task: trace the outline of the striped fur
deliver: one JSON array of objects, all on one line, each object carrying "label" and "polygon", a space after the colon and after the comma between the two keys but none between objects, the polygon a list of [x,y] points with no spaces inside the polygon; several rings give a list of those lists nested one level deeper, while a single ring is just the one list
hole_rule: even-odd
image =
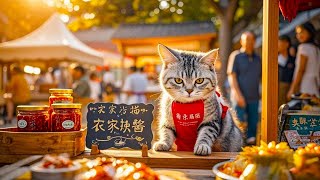
[{"label": "striped fur", "polygon": [[[215,92],[217,89],[217,76],[213,66],[214,62],[218,57],[218,50],[213,50],[207,53],[200,53],[174,50],[162,45],[159,45],[159,53],[163,63],[163,67],[160,76],[160,85],[163,91],[161,96],[159,116],[160,118],[159,130],[160,140],[154,144],[154,149],[158,151],[169,151],[171,148],[175,140],[175,128],[172,116],[171,105],[173,101],[177,101],[183,103],[193,102],[201,99],[204,100],[204,119],[198,128],[198,135],[196,143],[194,147],[194,154],[199,155],[209,155],[212,151],[240,151],[243,143],[242,134],[236,124],[237,118],[230,108],[229,109],[225,118],[221,119],[222,108],[219,103],[226,104],[222,98],[218,98]],[[204,78],[203,83],[197,84],[194,82],[199,78]],[[183,83],[179,84],[175,82],[174,78],[179,78],[183,80]],[[189,94],[186,90],[191,88],[193,92]]]}]

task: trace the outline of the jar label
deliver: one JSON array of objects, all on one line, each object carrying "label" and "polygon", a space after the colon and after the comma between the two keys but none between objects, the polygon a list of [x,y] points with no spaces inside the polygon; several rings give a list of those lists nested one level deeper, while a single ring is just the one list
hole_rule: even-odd
[{"label": "jar label", "polygon": [[26,128],[27,124],[27,121],[22,119],[23,120],[19,120],[17,124],[19,128]]},{"label": "jar label", "polygon": [[63,128],[66,129],[72,129],[74,126],[74,122],[70,120],[65,120],[62,124]]}]

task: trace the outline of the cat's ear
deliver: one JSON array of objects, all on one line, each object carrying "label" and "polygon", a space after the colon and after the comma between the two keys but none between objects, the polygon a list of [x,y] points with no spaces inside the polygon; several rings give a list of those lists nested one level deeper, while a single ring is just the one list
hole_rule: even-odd
[{"label": "cat's ear", "polygon": [[160,56],[160,57],[165,65],[165,66],[171,63],[173,63],[177,61],[177,52],[176,52],[173,50],[169,48],[168,47],[161,44],[158,44],[158,52]]},{"label": "cat's ear", "polygon": [[208,52],[201,58],[200,62],[208,64],[209,66],[214,65],[215,61],[217,60],[219,55],[218,54],[219,48],[215,49],[214,49]]}]

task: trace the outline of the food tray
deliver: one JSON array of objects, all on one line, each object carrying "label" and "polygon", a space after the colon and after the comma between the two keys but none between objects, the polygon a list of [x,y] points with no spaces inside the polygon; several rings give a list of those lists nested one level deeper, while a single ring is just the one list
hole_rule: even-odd
[{"label": "food tray", "polygon": [[220,171],[219,168],[225,164],[233,160],[228,160],[230,161],[225,161],[218,163],[214,166],[213,166],[212,170],[213,172],[216,176],[216,180],[238,180],[240,179],[226,174]]}]

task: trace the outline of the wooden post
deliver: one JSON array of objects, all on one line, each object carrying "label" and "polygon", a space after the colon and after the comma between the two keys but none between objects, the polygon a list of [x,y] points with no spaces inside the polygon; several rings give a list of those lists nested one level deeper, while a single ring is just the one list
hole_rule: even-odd
[{"label": "wooden post", "polygon": [[263,0],[263,25],[262,64],[262,107],[261,130],[261,140],[268,142],[277,140],[278,122],[277,118],[278,104],[278,60],[277,62],[278,54],[278,39],[279,15],[278,0]]}]

